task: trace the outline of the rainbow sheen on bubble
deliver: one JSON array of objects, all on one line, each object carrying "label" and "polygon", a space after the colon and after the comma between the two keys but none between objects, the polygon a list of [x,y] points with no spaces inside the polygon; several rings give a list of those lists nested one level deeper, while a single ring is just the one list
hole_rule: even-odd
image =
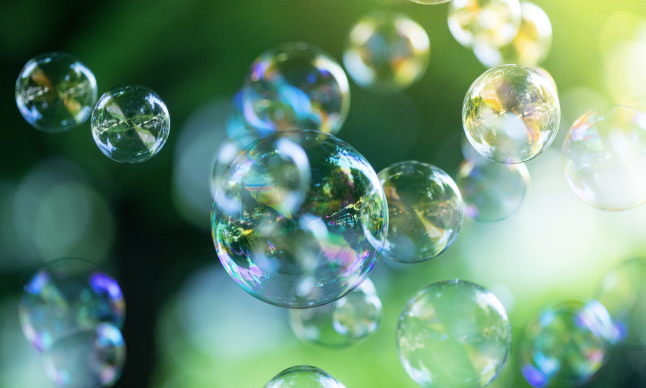
[{"label": "rainbow sheen on bubble", "polygon": [[459,233],[463,216],[463,204],[459,189],[449,175],[435,166],[415,161],[408,161],[394,164],[379,172],[379,178],[384,189],[388,203],[389,222],[387,240],[382,253],[389,259],[405,263],[414,263],[432,259],[447,249],[453,242]]},{"label": "rainbow sheen on bubble", "polygon": [[326,372],[316,367],[305,365],[300,365],[289,368],[281,372],[270,381],[264,388],[346,388],[343,384]]},{"label": "rainbow sheen on bubble", "polygon": [[15,86],[15,99],[19,110],[26,121],[35,128],[48,133],[59,133],[67,131],[84,123],[91,115],[98,94],[96,81],[92,72],[74,56],[66,53],[54,52],[40,55],[30,60],[22,69]]},{"label": "rainbow sheen on bubble", "polygon": [[462,113],[463,126],[469,142],[483,156],[499,163],[520,163],[525,162],[537,156],[549,146],[556,136],[559,126],[561,113],[557,94],[550,82],[534,70],[520,65],[504,65],[486,71],[472,85],[465,96]]},{"label": "rainbow sheen on bubble", "polygon": [[487,386],[495,379],[502,369],[510,351],[511,345],[511,327],[503,305],[493,293],[478,285],[457,279],[434,283],[421,290],[411,298],[401,314],[396,335],[400,361],[411,378],[423,388],[442,388],[447,387],[478,388]]},{"label": "rainbow sheen on bubble", "polygon": [[567,135],[563,149],[563,167],[569,186],[579,198],[589,205],[599,209],[619,211],[632,209],[646,202],[646,128],[646,112],[628,106],[614,105],[595,109],[583,115],[573,125]]},{"label": "rainbow sheen on bubble", "polygon": [[518,0],[453,0],[449,6],[448,21],[449,29],[454,38],[462,45],[466,47],[473,46],[475,51],[480,47],[489,47],[498,48],[510,43],[519,30],[521,22],[521,8]]},{"label": "rainbow sheen on bubble", "polygon": [[418,24],[405,15],[389,13],[377,12],[368,15],[360,19],[351,29],[346,42],[343,60],[346,69],[351,78],[361,87],[383,92],[392,92],[405,89],[424,75],[430,59],[430,40],[425,30]]}]

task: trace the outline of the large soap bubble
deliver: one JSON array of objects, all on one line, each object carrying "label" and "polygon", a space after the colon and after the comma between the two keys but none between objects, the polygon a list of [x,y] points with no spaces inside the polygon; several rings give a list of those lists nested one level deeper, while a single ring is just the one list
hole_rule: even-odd
[{"label": "large soap bubble", "polygon": [[235,281],[250,294],[266,302],[284,307],[295,308],[315,307],[338,299],[352,290],[365,279],[376,263],[387,232],[387,205],[385,196],[377,175],[367,161],[351,146],[333,136],[314,131],[285,131],[268,136],[248,146],[225,171],[215,197],[212,218],[212,229],[215,246],[222,264]]},{"label": "large soap bubble", "polygon": [[479,153],[489,159],[502,163],[520,163],[525,162],[537,156],[549,146],[555,137],[560,123],[560,108],[557,94],[549,81],[533,69],[516,65],[504,65],[489,70],[480,76],[471,86],[465,97],[462,113],[462,119],[465,132],[470,143]]},{"label": "large soap bubble", "polygon": [[449,6],[448,21],[450,32],[459,43],[466,47],[473,46],[475,51],[480,47],[491,47],[498,48],[510,43],[517,33],[521,23],[521,8],[518,0],[453,0]]},{"label": "large soap bubble", "polygon": [[563,149],[563,166],[567,180],[571,188],[578,197],[591,206],[605,210],[627,210],[632,209],[646,202],[646,129],[646,112],[631,107],[615,105],[598,108],[586,113],[575,122],[567,135]]},{"label": "large soap bubble", "polygon": [[478,285],[469,282],[457,280],[448,280],[429,285],[411,298],[400,316],[397,331],[397,342],[400,360],[406,371],[416,383],[425,388],[442,388],[447,387],[478,388],[485,387],[495,379],[503,367],[511,348],[511,327],[503,305],[493,293]]},{"label": "large soap bubble", "polygon": [[302,365],[291,367],[281,372],[270,381],[264,388],[345,388],[345,386],[340,382],[326,372],[313,366]]}]

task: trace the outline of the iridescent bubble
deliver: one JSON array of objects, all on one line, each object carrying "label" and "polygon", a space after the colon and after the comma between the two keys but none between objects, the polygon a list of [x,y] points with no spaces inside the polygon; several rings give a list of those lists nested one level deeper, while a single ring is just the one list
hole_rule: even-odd
[{"label": "iridescent bubble", "polygon": [[217,150],[213,163],[213,169],[211,182],[210,186],[213,199],[219,186],[225,169],[242,153],[243,148],[235,141],[231,140],[227,140]]},{"label": "iridescent bubble", "polygon": [[544,387],[550,384],[561,384],[569,386],[583,385],[593,377],[603,364],[606,353],[606,344],[603,334],[606,329],[603,318],[598,315],[606,310],[599,304],[590,306],[580,302],[565,302],[545,311],[527,327],[519,345],[519,353],[522,373],[527,381],[534,387]]},{"label": "iridescent bubble", "polygon": [[388,201],[389,225],[386,243],[382,254],[392,260],[405,263],[414,263],[432,259],[447,249],[453,242],[457,236],[461,226],[463,214],[463,204],[459,189],[449,175],[435,166],[415,161],[408,161],[394,164],[379,172],[379,178],[383,186]]},{"label": "iridescent bubble", "polygon": [[18,108],[27,122],[35,128],[48,133],[58,133],[67,131],[83,123],[89,118],[97,98],[97,87],[94,75],[86,66],[75,57],[65,53],[55,52],[40,55],[30,60],[23,68],[16,82],[15,97]]},{"label": "iridescent bubble", "polygon": [[465,97],[462,113],[463,126],[470,143],[483,157],[502,163],[522,163],[536,157],[550,145],[557,133],[560,121],[560,108],[557,93],[547,80],[533,69],[517,65],[504,65],[489,70],[480,76],[471,86]]},{"label": "iridescent bubble", "polygon": [[508,318],[503,306],[493,293],[478,285],[457,279],[444,281],[432,284],[418,292],[408,303],[400,316],[397,331],[397,341],[400,360],[406,371],[416,383],[425,388],[442,388],[447,387],[476,388],[485,387],[495,379],[501,370],[510,352],[512,335]]},{"label": "iridescent bubble", "polygon": [[518,0],[453,0],[449,6],[448,21],[449,29],[456,40],[463,46],[485,47],[499,48],[510,43],[518,31],[521,23],[521,8]]},{"label": "iridescent bubble", "polygon": [[567,135],[563,149],[563,166],[569,186],[581,200],[596,208],[615,211],[632,209],[646,202],[646,128],[646,112],[627,106],[614,105],[595,109],[585,114],[575,122]]},{"label": "iridescent bubble", "polygon": [[332,134],[336,134],[340,129],[349,111],[350,97],[348,80],[341,66],[325,52],[317,47],[302,43],[289,43],[264,52],[253,64],[243,89],[243,111],[246,122],[260,132],[269,132],[296,129],[310,129]]},{"label": "iridescent bubble", "polygon": [[361,19],[352,27],[346,42],[343,59],[346,69],[351,77],[359,86],[385,92],[392,92],[404,89],[423,76],[430,59],[430,40],[425,30],[418,24],[404,15],[378,12],[369,15]]},{"label": "iridescent bubble", "polygon": [[166,106],[156,93],[146,87],[137,85],[128,85],[112,89],[101,96],[92,114],[91,124],[93,137],[100,150],[108,157],[118,162],[125,163],[137,163],[145,161],[151,158],[159,152],[167,140],[170,129],[170,118]]},{"label": "iridescent bubble", "polygon": [[225,171],[215,197],[212,215],[212,232],[218,256],[227,271],[241,287],[254,296],[266,302],[287,308],[302,308],[319,306],[338,299],[352,290],[365,279],[376,263],[387,233],[387,205],[385,196],[377,175],[367,161],[351,146],[333,136],[314,131],[285,131],[264,138],[248,146]]},{"label": "iridescent bubble", "polygon": [[340,382],[326,372],[313,366],[302,365],[288,368],[277,375],[264,387],[267,388],[345,388],[345,386]]},{"label": "iridescent bubble", "polygon": [[25,286],[19,310],[23,332],[34,348],[41,352],[48,349],[58,340],[81,330],[95,329],[100,323],[109,323],[121,327],[125,318],[125,302],[120,288],[117,282],[93,264],[81,259],[68,258],[55,261],[40,269]]},{"label": "iridescent bubble", "polygon": [[59,387],[75,387],[82,388],[107,387],[111,386],[120,378],[126,357],[126,347],[121,333],[117,327],[108,323],[102,323],[95,328],[77,332],[55,342],[50,350],[44,354],[45,370],[52,381]]},{"label": "iridescent bubble", "polygon": [[550,73],[544,68],[540,67],[535,67],[534,70],[544,77],[544,78],[548,80],[548,81],[557,93],[558,95],[558,88],[554,79]]}]

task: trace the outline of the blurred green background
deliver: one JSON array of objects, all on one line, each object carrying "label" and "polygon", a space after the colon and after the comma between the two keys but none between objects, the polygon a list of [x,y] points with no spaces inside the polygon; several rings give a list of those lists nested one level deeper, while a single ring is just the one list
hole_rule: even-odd
[{"label": "blurred green background", "polygon": [[[399,95],[375,95],[352,84],[350,114],[339,135],[365,155],[377,171],[394,162],[412,159],[433,163],[454,175],[461,160],[461,105],[468,87],[486,69],[450,36],[446,21],[447,5],[423,6],[403,0],[236,0],[125,0],[103,1],[24,0],[0,2],[0,115],[3,119],[0,143],[0,388],[49,387],[39,357],[21,335],[16,308],[23,284],[41,263],[65,256],[84,257],[105,267],[121,282],[128,308],[124,334],[128,347],[128,361],[118,387],[190,388],[223,387],[261,387],[283,368],[306,363],[326,370],[350,388],[417,387],[400,366],[395,345],[396,320],[407,300],[419,289],[435,281],[457,277],[487,286],[506,304],[516,337],[521,327],[543,307],[565,300],[591,298],[596,283],[609,268],[625,259],[646,254],[646,207],[622,213],[601,212],[582,203],[568,188],[561,167],[560,150],[566,131],[577,117],[589,109],[646,94],[646,3],[642,0],[535,0],[551,18],[554,34],[553,50],[544,64],[558,85],[563,118],[558,138],[546,152],[528,164],[532,183],[521,209],[509,219],[495,224],[478,224],[465,219],[459,238],[447,252],[427,263],[407,266],[381,261],[371,276],[384,304],[384,320],[378,333],[352,349],[339,351],[298,343],[289,329],[286,310],[266,305],[243,292],[223,271],[214,252],[209,229],[210,196],[207,185],[213,154],[223,139],[228,106],[253,61],[262,51],[284,42],[303,41],[323,48],[340,62],[346,34],[355,20],[375,9],[392,9],[406,14],[426,28],[431,40],[431,63],[423,79]],[[15,80],[22,66],[31,58],[46,51],[66,51],[79,57],[95,73],[100,93],[122,84],[141,84],[153,88],[166,103],[171,115],[171,136],[164,149],[153,160],[137,165],[121,165],[105,157],[94,144],[88,123],[67,133],[51,136],[33,129],[21,118],[13,98]],[[646,387],[646,351],[636,348],[616,348],[591,387]],[[513,354],[493,387],[526,387]]]}]

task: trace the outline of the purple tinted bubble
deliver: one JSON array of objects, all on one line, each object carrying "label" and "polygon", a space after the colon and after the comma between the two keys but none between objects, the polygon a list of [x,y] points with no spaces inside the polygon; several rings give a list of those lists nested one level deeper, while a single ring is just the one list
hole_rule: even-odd
[{"label": "purple tinted bubble", "polygon": [[96,293],[106,292],[113,300],[117,301],[123,298],[121,289],[116,281],[110,277],[104,274],[100,273],[96,273],[92,275],[90,282],[93,289]]},{"label": "purple tinted bubble", "polygon": [[531,365],[524,365],[522,368],[522,372],[524,376],[528,383],[534,387],[539,388],[546,386],[549,380],[546,375],[541,372]]},{"label": "purple tinted bubble", "polygon": [[24,286],[25,291],[31,294],[36,295],[40,293],[45,285],[49,283],[50,279],[49,275],[43,271],[39,271],[25,287]]}]

